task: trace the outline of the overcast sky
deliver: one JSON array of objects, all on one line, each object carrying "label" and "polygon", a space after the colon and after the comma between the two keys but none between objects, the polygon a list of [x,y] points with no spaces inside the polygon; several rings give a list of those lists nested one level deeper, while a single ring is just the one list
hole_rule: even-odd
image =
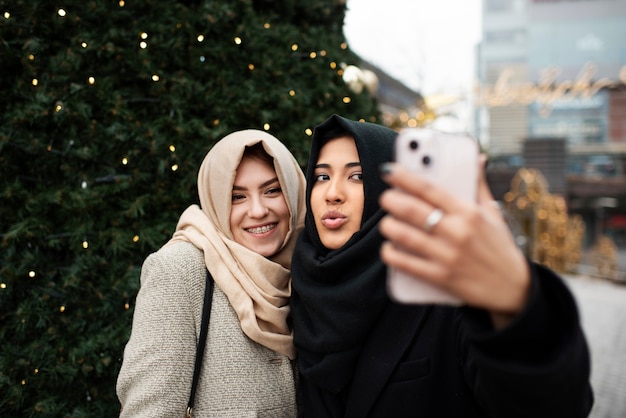
[{"label": "overcast sky", "polygon": [[481,0],[348,0],[344,31],[351,49],[367,61],[384,70],[393,77],[426,96],[439,93],[454,94],[471,89],[475,74],[474,61],[475,47],[480,40]]}]

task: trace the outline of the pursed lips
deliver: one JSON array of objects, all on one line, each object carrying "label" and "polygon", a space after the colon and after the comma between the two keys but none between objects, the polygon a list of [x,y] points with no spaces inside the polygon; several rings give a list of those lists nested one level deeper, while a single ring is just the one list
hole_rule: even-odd
[{"label": "pursed lips", "polygon": [[337,211],[330,211],[325,213],[324,213],[321,219],[322,224],[327,228],[332,229],[336,229],[342,226],[347,220],[347,216]]}]

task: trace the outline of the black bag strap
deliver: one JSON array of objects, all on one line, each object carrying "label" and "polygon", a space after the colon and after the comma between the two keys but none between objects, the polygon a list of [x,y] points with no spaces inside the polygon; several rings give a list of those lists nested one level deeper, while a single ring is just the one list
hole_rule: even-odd
[{"label": "black bag strap", "polygon": [[204,352],[206,344],[212,301],[214,282],[210,273],[207,268],[205,291],[200,333],[196,353],[195,363],[192,383],[190,395],[187,408],[185,415],[185,418],[191,418],[195,400],[195,395],[199,378]]}]

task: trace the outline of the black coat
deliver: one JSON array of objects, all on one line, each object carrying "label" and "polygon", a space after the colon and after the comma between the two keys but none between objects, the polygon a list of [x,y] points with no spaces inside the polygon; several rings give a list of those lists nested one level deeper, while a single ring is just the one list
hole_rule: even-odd
[{"label": "black coat", "polygon": [[[485,312],[466,308],[453,308],[437,306],[411,306],[392,303],[388,305],[363,346],[350,387],[347,391],[334,397],[305,379],[300,379],[300,398],[301,410],[305,417],[331,417],[330,409],[346,411],[345,417],[427,417],[483,417],[506,418],[520,417],[573,418],[587,416],[594,401],[589,382],[590,362],[586,341],[580,327],[577,309],[572,295],[560,278],[541,266],[533,265],[533,284],[528,308],[506,328],[497,332],[492,330],[490,320]],[[329,400],[344,404],[339,408],[327,408]]]}]

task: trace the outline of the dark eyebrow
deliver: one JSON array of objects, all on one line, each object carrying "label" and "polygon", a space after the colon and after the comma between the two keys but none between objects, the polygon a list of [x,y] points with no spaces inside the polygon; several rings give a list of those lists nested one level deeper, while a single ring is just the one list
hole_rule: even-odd
[{"label": "dark eyebrow", "polygon": [[[270,185],[276,182],[278,182],[278,179],[279,178],[275,177],[261,184],[259,188],[262,188]],[[246,188],[241,186],[233,185],[233,190],[246,190]]]},{"label": "dark eyebrow", "polygon": [[[363,165],[359,162],[352,162],[345,164],[346,169],[347,168],[356,167],[360,167]],[[318,168],[330,168],[330,165],[328,164],[318,164],[314,167],[317,169]]]}]

